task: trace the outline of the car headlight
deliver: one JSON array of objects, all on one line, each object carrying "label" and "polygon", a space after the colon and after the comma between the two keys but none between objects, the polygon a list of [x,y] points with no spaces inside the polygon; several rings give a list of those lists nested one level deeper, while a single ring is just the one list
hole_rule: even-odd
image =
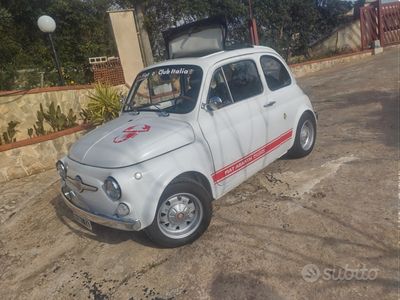
[{"label": "car headlight", "polygon": [[60,177],[64,180],[66,179],[67,175],[67,170],[65,166],[62,161],[57,161],[56,166],[56,168]]},{"label": "car headlight", "polygon": [[104,191],[106,192],[107,196],[113,200],[119,200],[121,197],[121,190],[119,185],[117,181],[112,177],[107,177],[107,178],[104,183]]}]

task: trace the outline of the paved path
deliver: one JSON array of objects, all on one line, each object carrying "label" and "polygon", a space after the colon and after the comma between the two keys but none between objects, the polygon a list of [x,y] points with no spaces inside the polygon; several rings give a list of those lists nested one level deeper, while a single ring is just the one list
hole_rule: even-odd
[{"label": "paved path", "polygon": [[[303,78],[298,81],[310,96],[320,116],[318,138],[315,150],[308,158],[297,160],[279,160],[215,203],[214,217],[209,229],[202,238],[193,244],[177,249],[159,249],[150,243],[142,233],[129,233],[103,228],[91,233],[74,223],[68,210],[60,201],[56,172],[52,171],[3,184],[0,189],[0,299],[283,299],[397,299],[398,267],[397,203],[398,199],[398,149],[399,103],[398,84],[399,48],[386,49],[384,54],[336,67]],[[347,271],[347,280],[335,280]],[[372,280],[360,280],[361,272]]]}]

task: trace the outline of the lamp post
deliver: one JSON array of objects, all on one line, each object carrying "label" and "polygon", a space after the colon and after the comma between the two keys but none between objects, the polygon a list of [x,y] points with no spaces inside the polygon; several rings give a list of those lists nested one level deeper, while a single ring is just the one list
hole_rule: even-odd
[{"label": "lamp post", "polygon": [[58,71],[59,79],[59,85],[65,85],[64,78],[63,78],[60,64],[54,45],[53,39],[51,34],[55,31],[56,27],[56,23],[55,23],[54,19],[49,16],[45,15],[44,15],[40,17],[39,18],[37,22],[39,28],[43,33],[47,33],[48,34],[52,49],[56,65]]}]

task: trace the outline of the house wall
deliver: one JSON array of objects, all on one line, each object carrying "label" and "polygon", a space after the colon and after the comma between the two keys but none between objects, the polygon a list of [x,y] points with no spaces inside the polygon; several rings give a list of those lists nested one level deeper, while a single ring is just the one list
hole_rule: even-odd
[{"label": "house wall", "polygon": [[358,19],[335,31],[333,34],[312,46],[310,50],[312,56],[321,56],[334,53],[341,52],[353,52],[361,50],[361,39],[360,24],[360,20]]}]

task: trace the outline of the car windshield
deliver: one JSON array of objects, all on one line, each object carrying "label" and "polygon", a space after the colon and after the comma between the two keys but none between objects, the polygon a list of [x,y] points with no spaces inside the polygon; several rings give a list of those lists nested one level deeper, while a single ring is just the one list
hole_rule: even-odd
[{"label": "car windshield", "polygon": [[131,111],[157,111],[167,114],[171,113],[182,114],[186,114],[193,110],[196,105],[203,74],[201,67],[190,65],[172,65],[159,67],[144,71],[138,74],[122,110],[126,112]]}]

